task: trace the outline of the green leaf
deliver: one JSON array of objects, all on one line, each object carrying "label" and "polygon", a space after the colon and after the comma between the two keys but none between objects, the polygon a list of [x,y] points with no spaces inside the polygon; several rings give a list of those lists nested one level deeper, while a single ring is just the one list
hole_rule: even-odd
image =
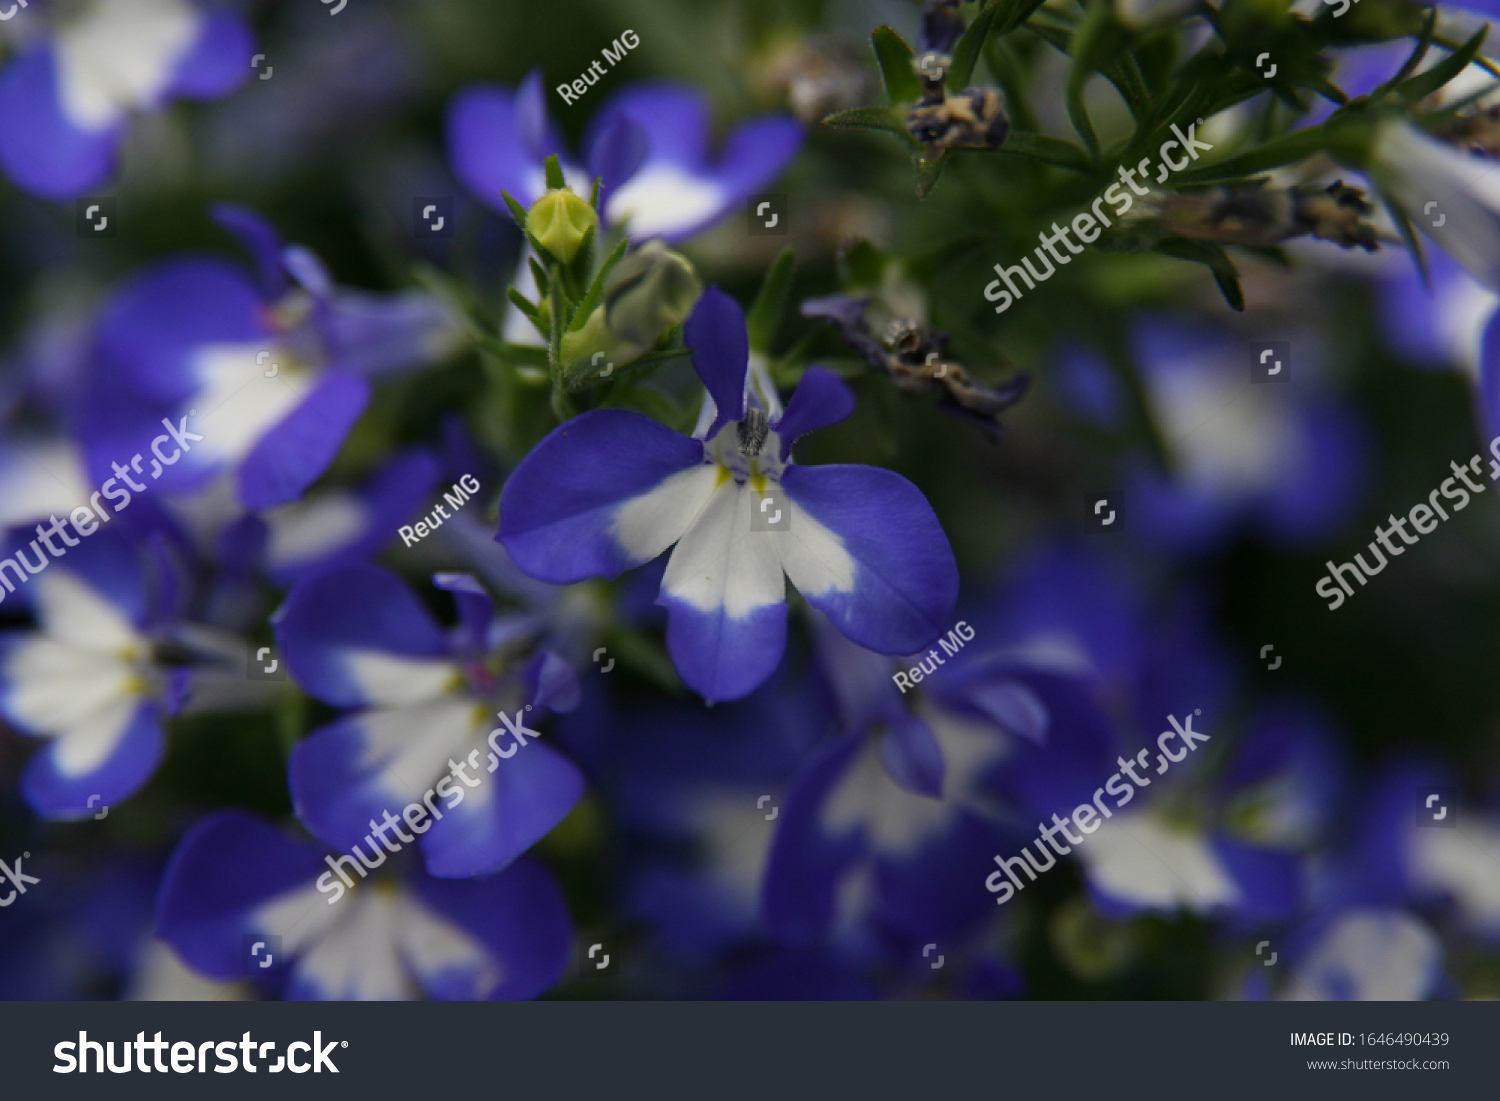
[{"label": "green leaf", "polygon": [[502,191],[501,195],[512,216],[524,231],[528,218],[528,210],[506,192]]},{"label": "green leaf", "polygon": [[994,23],[1005,5],[997,2],[991,4],[969,23],[954,48],[947,78],[948,87],[957,92],[967,86],[980,53]]},{"label": "green leaf", "polygon": [[872,42],[883,77],[889,101],[892,105],[915,101],[920,98],[921,92],[920,84],[913,68],[914,55],[911,48],[894,29],[887,25],[880,25],[872,34]]},{"label": "green leaf", "polygon": [[1092,166],[1085,152],[1070,142],[1033,132],[1012,130],[1000,147],[1002,151],[1011,152],[1051,164],[1083,172],[1090,172]]},{"label": "green leaf", "polygon": [[513,286],[507,288],[507,296],[511,303],[517,307],[536,327],[539,332],[545,332],[546,328],[541,321],[541,316],[538,307],[527,299]]},{"label": "green leaf", "polygon": [[568,331],[577,331],[583,328],[589,317],[598,306],[602,296],[603,287],[609,273],[623,255],[629,244],[629,238],[622,238],[608,256],[595,276],[573,317]]},{"label": "green leaf", "polygon": [[601,177],[595,176],[592,183],[589,201],[590,206],[597,212],[598,210],[598,202],[601,183]]},{"label": "green leaf", "polygon": [[1083,94],[1084,84],[1087,74],[1083,73],[1075,79],[1070,78],[1066,94],[1066,109],[1071,122],[1088,149],[1091,159],[1097,159],[1100,151],[1098,139],[1089,118]]},{"label": "green leaf", "polygon": [[[550,319],[549,362],[549,369],[554,381],[554,405],[558,388],[556,381],[560,378],[561,370],[562,307],[559,294],[553,297]],[[554,266],[550,274],[554,277],[548,282],[554,287],[561,291],[561,272]]]},{"label": "green leaf", "polygon": [[1430,289],[1429,273],[1421,243],[1404,208],[1390,196],[1380,192],[1380,197],[1396,226],[1398,232],[1412,256],[1424,289]]},{"label": "green leaf", "polygon": [[1425,57],[1431,47],[1438,13],[1435,5],[1429,12],[1425,20],[1422,32],[1415,47],[1398,72],[1388,81],[1376,88],[1371,94],[1371,98],[1381,98],[1410,75]]},{"label": "green leaf", "polygon": [[877,129],[895,134],[909,144],[916,145],[915,140],[897,114],[889,108],[872,106],[865,106],[839,112],[828,116],[822,120],[825,125],[836,127]]},{"label": "green leaf", "polygon": [[483,337],[476,340],[477,345],[483,350],[505,363],[512,365],[537,367],[545,369],[547,365],[547,352],[545,348],[510,344],[491,337]]},{"label": "green leaf", "polygon": [[1249,152],[1179,174],[1177,178],[1179,183],[1199,183],[1247,177],[1300,160],[1323,149],[1327,138],[1326,123],[1285,134]]},{"label": "green leaf", "polygon": [[917,174],[917,197],[924,200],[937,183],[948,161],[948,150],[942,150],[936,160],[929,161],[925,156],[918,154],[913,156],[913,165]]},{"label": "green leaf", "polygon": [[1047,1],[1045,0],[994,0],[992,7],[1007,12],[994,31],[998,35],[1004,35],[1020,26]]},{"label": "green leaf", "polygon": [[1441,88],[1460,74],[1473,61],[1485,39],[1489,28],[1486,23],[1458,50],[1432,68],[1396,87],[1396,91],[1410,103],[1415,103]]},{"label": "green leaf", "polygon": [[546,184],[549,189],[560,189],[566,187],[566,181],[558,159],[554,153],[545,158],[545,174]]},{"label": "green leaf", "polygon": [[880,284],[885,267],[885,259],[876,247],[867,240],[862,238],[841,249],[838,258],[838,266],[841,288],[847,293],[860,289],[874,289]]},{"label": "green leaf", "polygon": [[1154,250],[1166,255],[1202,264],[1209,268],[1228,304],[1237,311],[1243,311],[1245,305],[1237,271],[1229,257],[1222,247],[1215,243],[1171,236],[1157,243]]},{"label": "green leaf", "polygon": [[764,279],[748,314],[746,324],[750,349],[761,352],[768,351],[782,320],[791,287],[795,269],[794,249],[789,244],[778,256]]},{"label": "green leaf", "polygon": [[540,295],[545,296],[550,293],[551,284],[547,273],[536,257],[528,257],[529,264]]}]

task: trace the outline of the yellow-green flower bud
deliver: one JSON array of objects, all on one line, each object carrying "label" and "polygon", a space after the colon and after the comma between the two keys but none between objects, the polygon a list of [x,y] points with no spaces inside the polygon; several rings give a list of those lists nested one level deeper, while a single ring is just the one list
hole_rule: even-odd
[{"label": "yellow-green flower bud", "polygon": [[668,248],[659,240],[653,239],[620,261],[607,278],[603,292],[605,317],[610,330],[624,340],[649,348],[665,331],[685,321],[702,292],[702,286],[691,263],[684,257]]},{"label": "yellow-green flower bud", "polygon": [[548,191],[536,201],[528,213],[526,228],[533,238],[555,258],[563,263],[571,263],[577,254],[585,236],[589,230],[597,227],[597,215],[588,202],[567,188]]}]

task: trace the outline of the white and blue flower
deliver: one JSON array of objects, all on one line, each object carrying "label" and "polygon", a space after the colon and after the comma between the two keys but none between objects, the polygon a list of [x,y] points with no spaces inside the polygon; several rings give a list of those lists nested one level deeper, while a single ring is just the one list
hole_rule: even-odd
[{"label": "white and blue flower", "polygon": [[573,929],[561,893],[546,871],[530,861],[517,862],[499,874],[458,881],[434,878],[411,866],[354,887],[352,895],[333,904],[314,884],[327,870],[323,849],[297,843],[258,818],[239,812],[221,812],[199,822],[181,841],[166,870],[157,907],[157,934],[194,970],[218,980],[246,977],[245,935],[277,936],[287,961],[272,960],[283,998],[302,1000],[399,1000],[426,997],[439,1000],[530,999],[559,980],[568,960]]},{"label": "white and blue flower", "polygon": [[84,195],[112,176],[131,113],[156,111],[174,98],[211,99],[227,96],[249,76],[252,45],[250,31],[241,19],[225,11],[209,11],[194,0],[94,0],[75,18],[61,20],[0,73],[0,165],[19,188],[45,198],[63,200]]},{"label": "white and blue flower", "polygon": [[163,483],[179,493],[202,489],[221,474],[233,473],[238,498],[248,509],[263,510],[296,499],[327,467],[369,401],[372,379],[438,361],[459,347],[463,330],[450,311],[426,292],[379,295],[337,288],[317,257],[301,247],[283,248],[274,227],[247,210],[220,206],[215,217],[239,237],[258,264],[256,282],[236,266],[217,259],[191,258],[166,260],[135,277],[105,305],[98,331],[98,370],[84,405],[80,436],[88,442],[91,471],[100,482],[110,477],[110,463],[147,450],[163,416],[201,437],[163,476]]},{"label": "white and blue flower", "polygon": [[164,722],[186,695],[185,672],[166,669],[156,661],[156,643],[163,626],[148,608],[146,579],[139,556],[125,541],[107,532],[98,532],[55,562],[35,543],[16,551],[28,563],[33,552],[40,564],[27,587],[35,610],[37,630],[0,635],[0,714],[19,729],[45,743],[26,766],[21,791],[36,813],[48,818],[68,819],[94,815],[97,806],[118,805],[139,789],[155,771],[165,749]]},{"label": "white and blue flower", "polygon": [[[502,493],[499,538],[522,571],[557,585],[621,574],[675,547],[664,574],[659,602],[668,608],[667,645],[682,680],[711,702],[746,696],[775,670],[786,642],[785,575],[847,638],[882,654],[905,654],[920,650],[942,634],[957,597],[958,574],[945,534],[920,490],[895,473],[858,465],[799,467],[791,462],[792,441],[808,431],[844,420],[853,410],[853,394],[829,371],[811,367],[785,409],[760,363],[751,368],[742,311],[730,297],[710,287],[685,325],[685,338],[708,393],[695,435],[686,437],[639,413],[613,409],[594,410],[556,428],[519,464]],[[789,514],[782,527],[753,531],[752,518],[774,519],[781,509]]]},{"label": "white and blue flower", "polygon": [[[298,581],[273,620],[289,672],[309,694],[350,714],[317,729],[294,748],[289,763],[289,782],[295,809],[308,829],[329,845],[350,853],[366,841],[370,821],[430,799],[439,782],[452,784],[436,796],[449,801],[419,841],[428,873],[444,877],[474,876],[503,869],[562,820],[581,799],[585,782],[574,764],[543,740],[497,750],[500,712],[534,723],[548,710],[567,712],[577,705],[580,691],[571,667],[546,650],[524,662],[537,627],[532,616],[496,616],[489,596],[469,575],[437,575],[435,583],[453,593],[461,624],[446,636],[412,592],[392,573],[371,565],[352,565],[321,572]],[[472,772],[471,783],[454,778]]]}]

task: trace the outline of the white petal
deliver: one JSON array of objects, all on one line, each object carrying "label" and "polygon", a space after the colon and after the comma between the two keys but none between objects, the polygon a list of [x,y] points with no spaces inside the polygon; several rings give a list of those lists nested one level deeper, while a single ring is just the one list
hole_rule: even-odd
[{"label": "white petal", "polygon": [[30,440],[22,443],[11,442],[0,455],[0,527],[9,527],[48,518],[55,514],[64,517],[73,509],[88,502],[90,491],[78,450],[70,444],[59,441]]},{"label": "white petal", "polygon": [[123,700],[136,701],[142,686],[132,665],[119,657],[81,650],[43,636],[32,636],[12,646],[5,664],[4,677],[9,686],[6,696],[6,712],[16,723],[36,734],[56,735],[78,727]]},{"label": "white petal", "polygon": [[400,897],[400,917],[398,929],[398,948],[408,967],[419,976],[434,976],[451,969],[461,969],[472,974],[474,984],[468,995],[475,1000],[485,999],[502,983],[504,975],[501,965],[485,947],[468,932],[427,907],[414,895],[404,892]]},{"label": "white petal", "polygon": [[370,518],[363,501],[356,494],[339,492],[325,494],[270,510],[264,517],[269,529],[267,560],[272,569],[290,567],[322,557],[362,537],[368,529]]},{"label": "white petal", "polygon": [[856,572],[856,563],[845,549],[842,540],[833,532],[819,523],[794,502],[790,502],[791,514],[787,530],[769,535],[776,541],[783,569],[799,591],[807,596],[818,596],[832,591],[853,592]]},{"label": "white petal", "polygon": [[402,909],[397,895],[378,883],[366,889],[357,890],[332,908],[321,902],[325,909],[338,910],[349,907],[342,920],[297,961],[298,975],[315,983],[329,1000],[410,1000],[420,995],[419,989],[402,962],[396,948]]},{"label": "white petal", "polygon": [[409,800],[429,788],[438,774],[447,772],[447,760],[468,751],[483,725],[488,730],[486,714],[469,697],[447,696],[438,700],[408,707],[366,712],[357,720],[364,735],[363,767],[380,769],[388,790],[394,798]]},{"label": "white petal", "polygon": [[1468,817],[1455,829],[1415,828],[1408,831],[1409,865],[1416,882],[1427,889],[1452,895],[1466,918],[1478,932],[1500,932],[1500,825],[1493,821]]},{"label": "white petal", "polygon": [[119,655],[143,651],[147,642],[118,608],[78,575],[62,566],[56,566],[36,576],[32,583],[37,588],[39,625],[46,634],[63,643],[86,651]]},{"label": "white petal", "polygon": [[1493,288],[1500,284],[1500,166],[1489,160],[1465,156],[1457,150],[1423,134],[1408,123],[1398,122],[1384,125],[1377,138],[1374,154],[1379,177],[1421,228],[1480,281]]},{"label": "white petal", "polygon": [[713,217],[723,208],[726,198],[723,188],[714,182],[686,172],[678,166],[670,163],[647,164],[617,190],[606,203],[606,212],[610,222],[617,225],[628,223],[629,233],[638,238],[666,234],[696,226]]},{"label": "white petal", "polygon": [[67,777],[78,777],[93,772],[111,756],[137,713],[139,701],[131,697],[116,700],[63,733],[57,741],[54,762],[59,772]]},{"label": "white petal", "polygon": [[300,954],[327,935],[343,920],[348,917],[354,907],[343,905],[348,895],[340,897],[337,903],[329,904],[330,894],[318,890],[313,883],[273,897],[251,912],[247,932],[262,933],[281,937],[284,951],[290,955]]},{"label": "white petal", "polygon": [[725,481],[714,493],[691,528],[683,536],[673,552],[663,578],[663,591],[701,612],[714,612],[722,608],[732,618],[744,618],[757,609],[785,601],[785,586],[776,533],[751,531],[751,498],[759,500],[759,493],[730,479]]},{"label": "white petal", "polygon": [[626,501],[615,514],[611,534],[619,546],[635,560],[650,561],[680,539],[702,512],[712,496],[722,474],[722,468],[713,463],[704,463],[673,475],[646,493]]},{"label": "white petal", "polygon": [[908,856],[920,849],[928,839],[948,829],[958,808],[955,804],[911,793],[892,781],[881,763],[877,739],[866,742],[823,806],[820,822],[824,832],[836,835],[862,825],[867,828],[870,842],[881,853],[897,857]]},{"label": "white petal", "polygon": [[1423,999],[1430,994],[1440,963],[1441,949],[1436,935],[1425,924],[1402,911],[1355,911],[1343,917],[1325,934],[1299,968],[1287,996],[1292,1000],[1322,1000],[1337,999],[1390,1001]]},{"label": "white petal", "polygon": [[97,0],[85,14],[60,28],[56,38],[60,107],[76,128],[92,132],[110,127],[129,110],[155,105],[174,77],[177,66],[196,40],[202,20],[188,0]]},{"label": "white petal", "polygon": [[1240,890],[1214,853],[1204,835],[1171,828],[1151,814],[1117,812],[1073,851],[1083,860],[1093,885],[1101,892],[1137,906],[1165,909],[1181,907],[1201,912],[1238,901]]},{"label": "white petal", "polygon": [[457,666],[445,659],[425,659],[401,657],[383,651],[350,649],[341,652],[340,657],[346,671],[357,683],[368,701],[379,706],[403,706],[433,699],[459,684],[461,679]]},{"label": "white petal", "polygon": [[[209,344],[196,350],[194,367],[201,389],[192,401],[197,413],[189,427],[206,438],[194,443],[191,455],[204,462],[222,461],[230,464],[247,455],[263,435],[300,404],[310,385],[309,374],[290,361],[290,356],[267,343],[261,344]],[[267,378],[266,373],[274,363],[277,373]],[[271,353],[257,364],[257,356],[263,352]]]}]

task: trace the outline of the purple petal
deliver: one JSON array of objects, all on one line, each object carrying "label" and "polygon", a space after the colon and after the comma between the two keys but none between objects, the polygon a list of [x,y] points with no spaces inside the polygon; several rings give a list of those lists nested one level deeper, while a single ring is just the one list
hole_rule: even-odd
[{"label": "purple petal", "polygon": [[327,371],[299,406],[263,436],[242,463],[238,478],[240,498],[249,509],[264,509],[295,499],[324,472],[367,404],[370,394],[369,384],[349,371]]},{"label": "purple petal", "polygon": [[195,372],[194,355],[204,345],[271,341],[272,335],[262,320],[262,301],[254,286],[239,267],[221,260],[192,258],[167,261],[144,270],[113,295],[100,321],[99,344],[104,370],[121,374],[134,389],[155,400],[174,405],[197,392],[200,383]]},{"label": "purple petal", "polygon": [[519,131],[514,95],[498,86],[482,85],[461,92],[450,103],[446,117],[446,129],[448,156],[454,172],[462,184],[481,202],[499,212],[507,211],[500,192],[505,191],[527,208],[546,190],[541,161],[528,150]]},{"label": "purple petal", "polygon": [[[567,964],[572,944],[573,929],[563,896],[549,873],[538,863],[521,859],[498,875],[460,881],[418,874],[410,877],[410,890],[429,906],[485,945],[499,964],[503,980],[490,997],[494,1000],[520,1000],[534,998],[558,982]],[[440,998],[446,995],[441,985],[427,979],[428,993]],[[450,996],[468,996],[469,984],[460,984]]]},{"label": "purple petal", "polygon": [[710,121],[709,108],[702,94],[690,86],[660,81],[632,84],[612,96],[601,110],[595,129],[595,133],[603,133],[620,116],[628,117],[645,135],[649,149],[647,163],[668,162],[686,169],[697,169],[707,158]]},{"label": "purple petal", "polygon": [[[584,793],[584,777],[568,759],[544,742],[529,741],[510,758],[499,760],[495,772],[478,771],[479,787],[467,789],[464,801],[452,809],[441,808],[445,816],[422,837],[421,846],[429,874],[441,877],[465,877],[492,872],[505,867],[547,834],[575,808]],[[512,744],[508,737],[502,749]]]},{"label": "purple petal", "polygon": [[498,537],[519,569],[534,578],[562,585],[597,576],[612,577],[649,559],[632,554],[611,534],[617,509],[623,502],[652,490],[668,478],[703,462],[703,446],[638,413],[609,409],[591,411],[553,430],[516,468],[502,493]]},{"label": "purple petal", "polygon": [[[905,655],[921,650],[943,634],[956,603],[959,574],[948,541],[932,509],[917,488],[894,472],[863,466],[787,467],[781,482],[791,501],[835,536],[855,565],[847,588],[840,581],[818,591],[789,567],[790,578],[812,605],[825,613],[847,638],[878,653]],[[796,539],[795,523],[788,537]]]},{"label": "purple petal", "polygon": [[782,461],[788,461],[795,440],[806,433],[841,422],[854,413],[855,399],[849,388],[832,372],[820,367],[812,367],[805,372],[782,417],[775,427],[781,441]]},{"label": "purple petal", "polygon": [[945,766],[941,749],[927,724],[909,712],[902,711],[899,718],[891,723],[881,740],[880,756],[887,773],[895,783],[913,794],[939,799],[942,795]]},{"label": "purple petal", "polygon": [[783,603],[759,607],[740,618],[732,617],[723,605],[706,612],[664,594],[659,602],[668,608],[667,648],[684,683],[712,703],[738,699],[755,690],[775,671],[785,647],[787,605]]},{"label": "purple petal", "polygon": [[537,714],[547,711],[566,713],[575,710],[581,701],[581,690],[577,675],[573,667],[552,651],[546,650],[535,656],[523,672],[523,678],[532,707]]},{"label": "purple petal", "polygon": [[243,975],[242,934],[248,931],[253,910],[270,899],[310,884],[326,866],[319,851],[293,842],[260,819],[237,811],[220,812],[198,822],[181,840],[165,871],[157,904],[157,932],[193,969],[215,978],[228,979]]},{"label": "purple petal", "polygon": [[762,190],[778,177],[799,151],[803,140],[803,128],[791,118],[777,116],[751,120],[736,128],[727,140],[719,163],[710,173],[726,190],[735,203]]},{"label": "purple petal", "polygon": [[249,28],[238,18],[230,13],[217,11],[205,14],[196,43],[179,64],[167,92],[167,96],[200,99],[214,99],[227,95],[248,78],[254,42]]},{"label": "purple petal", "polygon": [[116,124],[94,133],[76,129],[61,111],[56,57],[52,49],[43,47],[21,57],[0,74],[0,161],[9,177],[23,190],[57,201],[81,197],[113,175],[123,124]]},{"label": "purple petal", "polygon": [[564,150],[559,131],[549,121],[546,108],[546,94],[541,69],[533,69],[522,82],[517,91],[515,101],[516,127],[520,140],[530,159],[540,165],[550,154],[562,157]]},{"label": "purple petal", "polygon": [[291,675],[308,693],[333,706],[352,707],[363,705],[370,697],[350,671],[344,656],[349,651],[376,651],[407,658],[440,658],[448,653],[442,631],[422,603],[396,575],[373,565],[354,565],[317,574],[295,584],[274,620],[278,641]]},{"label": "purple petal", "polygon": [[462,648],[469,653],[480,654],[486,649],[486,641],[494,615],[494,604],[488,593],[473,575],[462,573],[439,573],[433,575],[432,582],[435,587],[452,593],[460,615]]},{"label": "purple petal", "polygon": [[610,190],[623,184],[640,168],[648,153],[648,139],[644,130],[623,113],[612,117],[604,127],[593,137],[588,150],[589,175],[600,179],[601,206]]},{"label": "purple petal", "polygon": [[825,802],[856,759],[864,737],[854,733],[822,747],[794,782],[781,807],[781,821],[769,856],[762,886],[762,909],[768,931],[778,942],[793,946],[807,946],[822,940],[834,918],[836,892],[842,872],[866,850],[862,827],[835,837],[825,832],[820,819]]},{"label": "purple petal", "polygon": [[218,225],[234,236],[250,255],[254,262],[260,279],[260,290],[266,301],[279,299],[288,287],[281,259],[283,241],[275,226],[267,219],[249,208],[229,203],[218,203],[211,207],[211,216]]},{"label": "purple petal", "polygon": [[156,770],[166,747],[160,708],[155,703],[145,702],[138,707],[105,759],[89,772],[71,775],[58,766],[60,740],[49,741],[29,762],[21,782],[21,789],[27,801],[38,814],[47,818],[76,818],[91,813],[90,807],[122,803],[141,788]]},{"label": "purple petal", "polygon": [[712,284],[704,292],[684,326],[684,341],[692,351],[692,365],[716,404],[716,419],[703,438],[711,439],[724,424],[742,420],[746,406],[745,385],[749,352],[744,316],[737,302]]}]

